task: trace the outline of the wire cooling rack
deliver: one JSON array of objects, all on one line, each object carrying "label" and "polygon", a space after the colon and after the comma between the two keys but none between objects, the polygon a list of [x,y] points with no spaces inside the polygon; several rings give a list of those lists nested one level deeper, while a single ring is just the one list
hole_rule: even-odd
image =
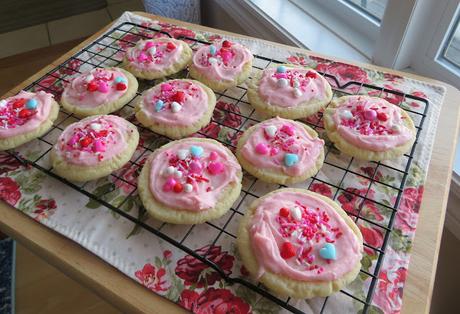
[{"label": "wire cooling rack", "polygon": [[[370,162],[372,170],[365,174],[356,169],[359,161],[347,156],[338,161],[330,157],[334,147],[330,142],[326,141],[326,154],[324,166],[335,170],[342,175],[332,180],[318,174],[303,186],[310,188],[314,182],[325,184],[334,190],[333,199],[341,195],[360,200],[357,210],[347,212],[358,224],[360,220],[380,229],[384,235],[382,244],[379,248],[365,242],[364,247],[378,255],[376,264],[372,271],[361,270],[361,275],[371,280],[365,296],[357,296],[345,288],[341,292],[344,297],[349,297],[361,306],[363,314],[369,311],[395,217],[408,176],[420,133],[428,110],[428,101],[422,98],[366,83],[351,81],[341,85],[335,76],[321,72],[333,87],[334,97],[351,94],[370,94],[381,97],[390,97],[398,100],[398,104],[406,110],[413,119],[417,129],[416,140],[409,153],[402,156],[403,162],[398,165],[382,162]],[[89,183],[76,184],[56,175],[45,161],[54,143],[50,141],[48,135],[53,132],[61,132],[67,123],[80,120],[61,108],[60,117],[48,133],[37,139],[45,148],[39,156],[25,157],[15,151],[8,152],[23,163],[34,167],[69,186],[134,223],[140,228],[152,233],[213,268],[223,278],[230,284],[241,284],[272,301],[285,309],[294,313],[303,313],[300,309],[296,308],[291,298],[283,299],[273,295],[261,285],[240,277],[227,275],[218,265],[206,258],[207,254],[200,255],[185,243],[196,226],[192,224],[180,240],[167,235],[165,222],[156,227],[147,224],[140,216],[135,217],[124,211],[122,207],[129,197],[136,193],[136,183],[125,180],[122,172],[116,172],[110,175],[132,187],[131,192],[121,201],[115,205],[103,197],[111,190],[101,194],[85,188]],[[96,67],[115,66],[120,65],[124,49],[135,45],[138,40],[153,37],[174,35],[167,32],[127,22],[109,31],[58,66],[26,87],[25,90],[45,90],[59,97],[62,90],[58,86],[60,81],[68,82],[71,76]],[[220,225],[210,222],[206,224],[216,229],[217,235],[211,241],[208,251],[224,235],[236,240],[235,232],[230,230],[229,226],[234,219],[242,216],[248,199],[261,196],[252,189],[258,184],[256,179],[246,175],[248,183],[243,188],[240,198],[231,208],[229,220]],[[243,121],[236,127],[230,123],[213,118],[212,124],[228,129],[234,138],[241,134],[247,126],[261,121],[253,109],[243,112],[226,108],[219,108]],[[245,85],[216,94],[218,100],[232,101],[236,106],[251,108],[247,102]],[[389,211],[389,216],[384,225],[362,214],[362,209],[367,203]],[[382,185],[395,196],[392,204],[374,199],[370,194],[371,186]],[[349,176],[369,180],[368,188],[364,191],[345,189],[344,184]],[[271,65],[283,62],[259,55],[254,55],[253,71],[260,71]],[[141,154],[136,155],[130,162],[130,167],[141,167],[143,158],[153,151],[148,145],[143,145]],[[324,133],[321,114],[305,121],[320,134]],[[210,43],[185,36],[177,37],[187,41],[193,50]],[[390,183],[381,181],[379,169],[397,178],[397,182]],[[234,141],[220,140],[202,130],[199,135],[217,139],[234,151]],[[166,143],[170,140],[138,125],[141,134],[148,133]],[[138,94],[154,85],[153,81],[147,82],[143,81]],[[417,102],[419,108],[415,110],[403,105],[406,101]],[[325,298],[321,308],[321,313],[326,311],[329,298]],[[132,109],[134,100],[124,107]],[[81,65],[75,69],[74,63]],[[281,187],[274,185],[273,189]],[[140,212],[146,212],[141,207]]]}]

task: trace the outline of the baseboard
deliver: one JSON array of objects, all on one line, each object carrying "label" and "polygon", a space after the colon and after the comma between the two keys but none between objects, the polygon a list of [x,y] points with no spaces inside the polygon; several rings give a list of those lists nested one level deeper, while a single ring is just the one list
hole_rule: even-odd
[{"label": "baseboard", "polygon": [[447,207],[446,213],[445,226],[451,233],[455,235],[456,238],[460,240],[460,179],[458,175],[454,171],[452,178]]}]

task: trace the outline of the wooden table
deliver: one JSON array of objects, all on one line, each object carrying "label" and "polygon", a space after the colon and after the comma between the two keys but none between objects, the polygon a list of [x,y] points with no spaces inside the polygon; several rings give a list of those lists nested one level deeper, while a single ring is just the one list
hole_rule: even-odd
[{"label": "wooden table", "polygon": [[[366,64],[353,63],[359,66],[380,70],[445,86],[447,93],[443,104],[431,160],[417,227],[403,300],[403,313],[428,313],[432,294],[448,195],[452,172],[452,166],[458,134],[460,107],[458,103],[460,92],[450,85],[432,79]],[[0,230],[9,235],[72,278],[83,284],[103,298],[125,312],[166,313],[173,312],[177,313],[184,312],[180,307],[146,289],[74,242],[41,225],[19,211],[0,201]],[[37,73],[6,93],[3,97],[11,96],[65,60],[77,51],[92,41],[110,26],[109,25]],[[198,30],[202,30],[242,37],[244,36],[223,31],[138,12],[145,16]],[[338,60],[337,58],[311,53],[303,49],[288,47],[300,52]],[[276,44],[287,49],[287,45]]]}]

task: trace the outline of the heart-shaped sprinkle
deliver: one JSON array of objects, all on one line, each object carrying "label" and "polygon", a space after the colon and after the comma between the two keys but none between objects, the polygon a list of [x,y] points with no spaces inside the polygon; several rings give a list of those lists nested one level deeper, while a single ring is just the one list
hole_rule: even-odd
[{"label": "heart-shaped sprinkle", "polygon": [[98,139],[96,139],[93,144],[93,151],[98,152],[102,152],[106,151],[106,146],[104,142]]},{"label": "heart-shaped sprinkle", "polygon": [[159,100],[156,101],[155,106],[155,111],[157,112],[161,111],[164,107],[165,106],[163,101],[159,99]]},{"label": "heart-shaped sprinkle", "polygon": [[114,81],[117,83],[127,83],[127,80],[123,77],[119,76],[117,77],[116,77]]},{"label": "heart-shaped sprinkle", "polygon": [[277,147],[272,147],[270,150],[270,156],[274,156],[274,155],[278,154],[279,150]]},{"label": "heart-shaped sprinkle", "polygon": [[387,121],[388,119],[388,115],[384,112],[379,112],[377,115],[378,120],[383,121]]},{"label": "heart-shaped sprinkle", "polygon": [[91,92],[94,92],[98,90],[98,84],[94,81],[90,81],[87,86],[87,90]]},{"label": "heart-shaped sprinkle", "polygon": [[211,55],[215,55],[217,51],[217,49],[214,45],[210,45],[209,47],[210,53]]},{"label": "heart-shaped sprinkle", "polygon": [[256,145],[255,149],[258,154],[264,155],[268,153],[269,149],[267,145],[263,143],[260,143]]},{"label": "heart-shaped sprinkle", "polygon": [[182,149],[177,152],[177,155],[180,160],[184,160],[188,157],[189,153],[189,151],[184,149]]},{"label": "heart-shaped sprinkle", "polygon": [[166,47],[168,51],[172,51],[172,50],[176,49],[176,45],[172,42],[168,42]]},{"label": "heart-shaped sprinkle", "polygon": [[284,78],[280,78],[277,82],[277,85],[280,87],[284,87],[288,86],[289,82],[288,80]]},{"label": "heart-shaped sprinkle", "polygon": [[168,83],[165,83],[160,86],[162,92],[163,91],[170,91],[174,88],[173,87],[172,85]]},{"label": "heart-shaped sprinkle", "polygon": [[37,108],[38,104],[37,100],[33,98],[29,99],[28,99],[26,103],[26,108],[31,110],[35,110]]},{"label": "heart-shaped sprinkle", "polygon": [[201,156],[203,153],[203,148],[201,146],[197,146],[193,145],[190,147],[190,151],[193,157],[197,157],[197,158],[201,157]]},{"label": "heart-shaped sprinkle", "polygon": [[302,213],[299,207],[295,206],[290,209],[291,215],[295,220],[300,221],[302,217]]},{"label": "heart-shaped sprinkle", "polygon": [[286,71],[286,67],[282,65],[280,65],[281,66],[278,66],[276,71],[278,72],[276,73],[285,73]]},{"label": "heart-shaped sprinkle", "polygon": [[214,151],[212,151],[209,156],[209,159],[213,161],[216,160],[217,160],[218,156],[218,154]]},{"label": "heart-shaped sprinkle", "polygon": [[184,102],[185,98],[185,93],[182,91],[178,91],[173,95],[172,100],[177,102],[180,103]]},{"label": "heart-shaped sprinkle", "polygon": [[218,162],[212,162],[210,163],[209,164],[207,169],[211,175],[216,175],[222,173],[224,170],[224,166],[222,163]]},{"label": "heart-shaped sprinkle", "polygon": [[137,58],[139,62],[143,62],[147,60],[148,60],[148,58],[146,54],[142,51],[141,51]]},{"label": "heart-shaped sprinkle", "polygon": [[90,74],[86,76],[85,81],[87,83],[92,82],[90,81],[94,80],[94,76],[91,74]]},{"label": "heart-shaped sprinkle", "polygon": [[4,100],[0,100],[0,108],[2,108],[6,106],[8,102],[7,101],[3,99]]},{"label": "heart-shaped sprinkle", "polygon": [[218,60],[216,58],[210,57],[208,60],[209,63],[212,64],[216,63]]},{"label": "heart-shaped sprinkle", "polygon": [[352,118],[353,118],[353,117],[352,113],[348,110],[344,110],[340,113],[340,117],[343,119],[348,120]]},{"label": "heart-shaped sprinkle", "polygon": [[190,184],[188,183],[184,185],[184,191],[187,193],[189,193],[193,191],[193,186]]},{"label": "heart-shaped sprinkle", "polygon": [[155,56],[157,51],[156,47],[151,47],[147,52],[153,57]]},{"label": "heart-shaped sprinkle", "polygon": [[222,47],[226,48],[230,48],[232,45],[232,43],[230,41],[226,40],[225,39],[222,43]]},{"label": "heart-shaped sprinkle", "polygon": [[336,249],[333,243],[327,243],[320,249],[319,253],[321,257],[327,260],[336,260]]},{"label": "heart-shaped sprinkle", "polygon": [[273,137],[275,136],[277,131],[277,127],[273,125],[268,125],[270,126],[266,126],[264,130],[265,130],[265,132],[269,137]]},{"label": "heart-shaped sprinkle", "polygon": [[102,129],[102,125],[99,123],[91,123],[90,126],[91,129],[97,132],[101,130]]},{"label": "heart-shaped sprinkle", "polygon": [[300,87],[300,84],[298,80],[294,80],[293,83],[293,87],[296,88]]},{"label": "heart-shaped sprinkle", "polygon": [[284,164],[288,167],[289,167],[293,166],[298,163],[298,156],[297,154],[287,153],[284,157]]},{"label": "heart-shaped sprinkle", "polygon": [[127,84],[125,83],[117,83],[116,86],[116,90],[121,91],[126,90],[127,88]]},{"label": "heart-shaped sprinkle", "polygon": [[102,93],[108,93],[109,91],[109,87],[107,83],[108,82],[102,81],[101,80],[98,84],[98,91]]},{"label": "heart-shaped sprinkle", "polygon": [[297,97],[299,97],[303,95],[302,91],[300,89],[296,88],[294,90],[294,95]]},{"label": "heart-shaped sprinkle", "polygon": [[294,246],[289,242],[284,242],[281,247],[280,254],[283,259],[288,259],[295,256],[296,255],[296,251]]},{"label": "heart-shaped sprinkle", "polygon": [[179,112],[182,108],[182,107],[179,103],[175,102],[172,102],[171,105],[171,110],[174,114],[175,113]]},{"label": "heart-shaped sprinkle", "polygon": [[281,129],[281,131],[285,133],[290,136],[294,135],[294,128],[293,126],[288,124],[284,124]]},{"label": "heart-shaped sprinkle", "polygon": [[148,49],[152,47],[153,45],[154,47],[154,42],[150,41],[146,41],[144,47],[146,49]]}]

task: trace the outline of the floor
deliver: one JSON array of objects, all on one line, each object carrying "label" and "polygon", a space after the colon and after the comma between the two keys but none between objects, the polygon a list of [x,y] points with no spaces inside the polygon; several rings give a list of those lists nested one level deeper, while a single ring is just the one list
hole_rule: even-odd
[{"label": "floor", "polygon": [[117,18],[125,11],[144,11],[142,0],[107,0],[107,7],[100,10],[85,13],[21,29],[6,33],[0,34],[0,41],[2,44],[0,47],[0,58],[2,58],[24,52],[53,45],[88,36],[92,34],[113,20]]}]

